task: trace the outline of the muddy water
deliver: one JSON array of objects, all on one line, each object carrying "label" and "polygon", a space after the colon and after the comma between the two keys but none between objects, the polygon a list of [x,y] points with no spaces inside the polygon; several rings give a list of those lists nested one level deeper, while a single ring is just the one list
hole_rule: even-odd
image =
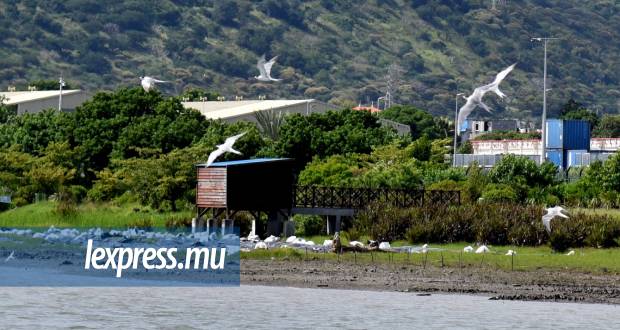
[{"label": "muddy water", "polygon": [[326,289],[307,289],[282,287],[243,286],[231,288],[0,288],[0,329],[63,328],[81,329],[108,328],[197,329],[210,328],[233,329],[406,329],[455,329],[620,329],[620,307],[615,305],[508,301],[494,301],[482,296],[454,295],[441,295],[419,296],[413,293],[381,292]]}]

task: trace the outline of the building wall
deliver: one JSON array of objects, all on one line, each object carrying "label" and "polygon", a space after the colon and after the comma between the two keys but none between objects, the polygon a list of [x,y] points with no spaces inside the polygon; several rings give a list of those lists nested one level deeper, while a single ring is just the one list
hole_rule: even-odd
[{"label": "building wall", "polygon": [[515,154],[520,155],[531,155],[540,154],[541,146],[541,141],[537,139],[529,139],[525,140],[475,140],[471,141],[474,154],[479,155]]},{"label": "building wall", "polygon": [[[534,139],[528,140],[475,140],[469,141],[472,143],[473,153],[479,155],[511,154],[528,155],[540,154],[541,145],[540,140]],[[615,152],[620,150],[620,138],[592,138],[590,141],[590,150],[593,152]]]},{"label": "building wall", "polygon": [[[18,105],[17,113],[20,115],[26,113],[37,113],[47,109],[58,109],[58,97],[51,97],[53,98],[48,98],[24,102],[19,104]],[[75,94],[65,95],[63,93],[62,101],[62,105],[63,111],[73,111],[78,106],[85,102],[88,98],[85,92],[73,93]]]},{"label": "building wall", "polygon": [[590,143],[590,150],[595,151],[603,151],[614,152],[620,150],[620,138],[591,138]]}]

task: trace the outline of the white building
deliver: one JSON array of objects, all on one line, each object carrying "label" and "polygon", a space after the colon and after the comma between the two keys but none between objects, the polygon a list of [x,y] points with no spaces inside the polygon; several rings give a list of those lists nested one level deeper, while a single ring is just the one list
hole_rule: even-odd
[{"label": "white building", "polygon": [[255,112],[274,110],[285,114],[292,113],[308,114],[313,113],[322,113],[331,110],[336,110],[338,107],[312,99],[305,99],[301,100],[253,100],[231,101],[216,101],[194,102],[183,102],[183,107],[196,109],[208,119],[220,119],[226,122],[236,122],[242,120],[256,122]]},{"label": "white building", "polygon": [[[3,99],[2,103],[6,105],[17,107],[17,114],[20,115],[26,113],[37,113],[47,109],[58,109],[60,90],[50,90],[48,91],[26,91],[4,92],[0,92],[0,99]],[[62,90],[62,111],[73,111],[78,106],[85,102],[89,97],[83,90]]]}]

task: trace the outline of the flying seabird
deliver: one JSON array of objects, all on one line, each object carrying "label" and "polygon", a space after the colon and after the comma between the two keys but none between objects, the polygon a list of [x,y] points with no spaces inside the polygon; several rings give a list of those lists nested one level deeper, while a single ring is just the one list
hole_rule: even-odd
[{"label": "flying seabird", "polygon": [[145,76],[144,77],[140,77],[141,81],[141,84],[144,90],[147,92],[154,88],[156,83],[167,83],[168,81],[159,80],[151,77]]},{"label": "flying seabird", "polygon": [[562,212],[566,212],[566,210],[560,206],[555,206],[557,207],[548,208],[546,209],[547,213],[547,214],[543,215],[542,220],[543,224],[548,232],[551,232],[551,220],[557,216],[559,216],[565,218],[569,218],[568,216],[562,213]]},{"label": "flying seabird", "polygon": [[271,69],[275,62],[278,56],[273,57],[272,59],[267,62],[265,58],[265,55],[262,55],[260,59],[259,59],[257,63],[257,67],[260,73],[260,75],[259,76],[255,76],[254,78],[260,81],[266,82],[273,81],[279,81],[282,79],[276,79],[271,77]]},{"label": "flying seabird", "polygon": [[232,148],[237,139],[238,139],[248,132],[243,132],[243,133],[227,138],[223,144],[217,146],[217,149],[210,153],[207,162],[206,167],[209,167],[215,160],[217,158],[226,152],[231,152],[240,155],[242,153]]},{"label": "flying seabird", "polygon": [[[491,83],[474,89],[473,93],[468,97],[463,96],[467,101],[460,109],[458,115],[458,122],[457,127],[461,127],[463,123],[475,108],[479,106],[488,112],[492,112],[489,106],[483,103],[482,99],[487,92],[493,92],[503,99],[506,95],[499,90],[499,85],[514,68],[517,64],[515,63],[497,74],[495,80]],[[460,135],[460,128],[459,130],[458,129]]]}]

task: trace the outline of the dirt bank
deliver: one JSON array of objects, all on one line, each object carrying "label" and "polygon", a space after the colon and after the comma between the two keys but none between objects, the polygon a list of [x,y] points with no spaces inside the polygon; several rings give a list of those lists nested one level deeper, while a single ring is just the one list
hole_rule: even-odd
[{"label": "dirt bank", "polygon": [[576,272],[546,271],[541,270],[512,272],[492,269],[456,268],[441,268],[434,266],[423,268],[419,266],[380,264],[376,265],[360,265],[320,260],[299,261],[253,260],[244,259],[241,263],[241,283],[246,284],[301,287],[411,292],[415,294],[436,293],[447,293],[470,294],[488,296],[492,299],[513,300],[531,300],[620,304],[620,275],[615,274],[603,275],[594,275]]}]

